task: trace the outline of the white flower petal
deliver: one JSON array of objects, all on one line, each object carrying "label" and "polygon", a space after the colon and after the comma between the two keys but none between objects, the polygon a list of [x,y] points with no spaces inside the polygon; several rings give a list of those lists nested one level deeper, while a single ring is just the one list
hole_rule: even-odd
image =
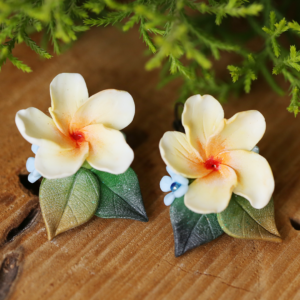
[{"label": "white flower petal", "polygon": [[177,174],[168,166],[166,168],[173,181],[174,182],[181,183],[179,184],[187,185],[189,182],[190,181],[186,178],[182,176]]},{"label": "white flower petal", "polygon": [[171,191],[170,187],[172,183],[172,178],[168,176],[164,176],[161,180],[160,183],[160,187],[163,192],[167,192]]},{"label": "white flower petal", "polygon": [[80,144],[80,146],[69,150],[48,148],[40,147],[36,155],[35,163],[35,167],[38,172],[44,177],[48,179],[63,178],[75,174],[84,162],[88,155],[89,151],[89,146],[87,142],[85,142]]},{"label": "white flower petal", "polygon": [[33,172],[35,169],[35,158],[33,157],[29,157],[26,162],[26,168],[28,172]]},{"label": "white flower petal", "polygon": [[90,125],[82,129],[82,133],[84,134],[86,141],[88,141],[90,146],[89,153],[87,160],[90,165],[96,169],[114,174],[119,174],[123,173],[128,169],[134,158],[134,154],[132,150],[126,142],[122,133],[121,132],[104,126],[100,124],[93,124],[95,125]]},{"label": "white flower petal", "polygon": [[32,152],[35,154],[36,154],[38,149],[39,149],[39,146],[38,145],[34,145],[34,143],[31,147]]},{"label": "white flower petal", "polygon": [[178,188],[179,189],[174,192],[173,193],[175,197],[175,198],[179,198],[186,194],[186,193],[188,190],[189,186],[187,185],[182,185]]},{"label": "white flower petal", "polygon": [[175,174],[172,178],[174,182],[176,182],[182,185],[188,185],[189,181],[188,179],[183,177],[183,176]]},{"label": "white flower petal", "polygon": [[90,97],[86,103],[80,107],[74,116],[71,126],[73,131],[74,130],[93,124],[102,124],[109,128],[120,130],[128,126],[132,122],[135,112],[135,105],[132,96],[127,92],[110,89],[102,91]]},{"label": "white flower petal", "polygon": [[166,169],[170,176],[172,177],[176,175],[176,173],[168,166],[167,165]]},{"label": "white flower petal", "polygon": [[187,207],[191,210],[197,213],[204,214],[214,213],[218,213],[222,211],[227,207],[231,197],[233,190],[237,183],[237,177],[235,171],[229,167],[224,165],[220,165],[220,170],[212,172],[207,176],[203,178],[195,180],[189,187],[188,191],[185,195],[184,202]]},{"label": "white flower petal", "polygon": [[274,190],[275,185],[273,176],[272,171],[269,164],[265,158],[255,152],[243,150],[234,150],[226,152],[219,154],[224,163],[234,169],[238,177],[238,183],[233,192],[249,200],[252,206],[257,209],[260,209],[266,206],[270,200]]},{"label": "white flower petal", "polygon": [[33,172],[28,175],[28,181],[31,183],[33,183],[40,179],[42,176],[40,173],[35,170]]},{"label": "white flower petal", "polygon": [[175,199],[175,197],[173,193],[171,193],[167,194],[164,198],[164,203],[166,206],[170,206],[172,204]]},{"label": "white flower petal", "polygon": [[69,125],[71,121],[73,116],[78,109],[89,97],[87,88],[85,82],[83,78],[80,74],[72,73],[63,73],[56,76],[53,80],[50,85],[51,103],[51,107],[49,111],[57,126],[65,135],[69,135]]},{"label": "white flower petal", "polygon": [[199,178],[207,175],[212,170],[205,169],[204,165],[200,156],[188,142],[185,134],[178,132],[166,132],[160,141],[159,147],[162,158],[166,164],[166,165],[170,166],[172,170],[185,177],[190,178]]},{"label": "white flower petal", "polygon": [[209,155],[214,156],[218,154],[223,151],[232,150],[252,150],[254,146],[258,143],[264,134],[266,127],[266,123],[264,118],[262,114],[257,111],[253,110],[251,111],[247,111],[235,114],[233,117],[225,121],[225,125],[222,131],[215,136],[211,138],[208,145],[207,152]]},{"label": "white flower petal", "polygon": [[64,136],[56,126],[52,119],[36,108],[31,107],[25,110],[21,110],[17,112],[15,120],[17,126],[22,136],[30,143],[38,146],[55,148],[72,149],[74,145],[71,140]]},{"label": "white flower petal", "polygon": [[211,136],[221,131],[224,125],[224,112],[222,107],[216,99],[209,95],[196,95],[191,97],[186,101],[184,109],[182,116],[182,122],[186,132],[187,138],[190,144],[199,152],[201,156],[205,161],[206,157],[207,159],[205,150],[208,141]]}]

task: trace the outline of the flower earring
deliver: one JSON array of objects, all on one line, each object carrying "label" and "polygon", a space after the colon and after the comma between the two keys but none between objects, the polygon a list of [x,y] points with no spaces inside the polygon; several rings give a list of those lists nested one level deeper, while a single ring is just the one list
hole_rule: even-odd
[{"label": "flower earring", "polygon": [[55,236],[67,230],[85,223],[94,215],[103,218],[128,218],[146,222],[148,220],[143,203],[138,180],[136,175],[130,167],[134,157],[134,153],[127,143],[121,130],[126,127],[132,122],[135,112],[135,104],[130,94],[124,91],[110,90],[104,90],[90,97],[83,77],[79,74],[72,74],[64,73],[56,76],[50,84],[51,104],[49,111],[52,119],[39,110],[33,107],[17,112],[16,117],[16,124],[21,134],[32,146],[32,151],[36,154],[35,158],[31,157],[27,160],[26,167],[29,172],[28,181],[33,182],[44,176],[40,188],[40,202],[42,213],[46,225],[49,241]]},{"label": "flower earring", "polygon": [[272,197],[274,189],[274,180],[272,172],[267,160],[258,154],[259,150],[256,145],[262,137],[266,128],[265,119],[261,113],[255,110],[238,113],[228,120],[224,119],[224,111],[219,102],[211,96],[207,95],[203,96],[197,95],[191,97],[186,101],[182,116],[182,124],[186,133],[176,132],[166,132],[160,142],[159,147],[162,158],[167,166],[167,170],[171,177],[163,177],[160,184],[162,192],[172,191],[167,194],[164,201],[166,205],[171,205],[170,216],[174,232],[175,248],[175,255],[178,256],[193,248],[213,240],[225,232],[229,235],[237,238],[266,240],[276,242],[281,242],[280,235],[277,230],[274,218],[274,207]]}]

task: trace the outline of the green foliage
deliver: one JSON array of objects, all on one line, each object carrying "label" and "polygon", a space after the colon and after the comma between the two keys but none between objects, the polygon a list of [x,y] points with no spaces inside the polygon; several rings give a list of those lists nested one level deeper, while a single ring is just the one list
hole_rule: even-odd
[{"label": "green foliage", "polygon": [[[51,41],[55,53],[60,53],[62,44],[75,42],[79,33],[87,30],[93,26],[103,26],[116,25],[127,31],[135,26],[139,27],[140,35],[152,54],[146,65],[146,70],[162,67],[160,87],[176,78],[181,77],[180,101],[185,101],[190,95],[198,93],[202,94],[207,93],[214,95],[221,101],[225,100],[229,93],[236,93],[243,89],[246,93],[250,92],[253,81],[263,77],[278,94],[283,95],[284,91],[278,86],[273,75],[281,75],[290,83],[291,103],[287,110],[297,115],[300,105],[300,74],[298,37],[300,33],[299,1],[288,0],[284,1],[268,0],[213,0],[205,1],[183,0],[136,0],[129,2],[109,0],[88,0],[84,1],[74,0],[0,0],[0,20],[1,24],[0,37],[0,68],[8,60],[25,72],[31,72],[30,68],[14,56],[12,52],[16,44],[24,42],[35,52],[46,60],[52,56],[47,52],[47,42]],[[216,76],[213,70],[216,63],[226,52],[230,52],[241,60],[239,64],[226,66],[232,78]],[[42,31],[44,35],[43,42],[38,45],[30,35],[33,31]],[[247,47],[249,41],[260,38],[260,47],[255,51]]]},{"label": "green foliage", "polygon": [[0,3],[0,21],[1,25],[0,38],[0,69],[7,60],[11,61],[15,66],[25,72],[32,72],[29,67],[13,56],[12,51],[16,44],[23,42],[41,57],[47,59],[53,57],[46,50],[28,36],[35,31],[43,31],[45,36],[43,40],[47,41],[51,40],[53,47],[55,53],[60,53],[61,43],[69,43],[77,39],[77,33],[90,29],[83,24],[83,20],[88,18],[88,13],[90,10],[95,13],[100,10],[98,3],[89,2],[84,5],[79,5],[76,0],[65,1],[55,0],[38,0],[34,1],[26,0],[22,1],[16,0],[11,0],[7,1],[3,0]]},{"label": "green foliage", "polygon": [[217,238],[224,233],[220,226],[217,219],[217,214],[198,214],[193,212],[186,207],[184,203],[184,197],[175,199],[170,208],[170,217],[172,225],[174,235],[175,249],[175,256],[177,257],[182,255],[186,252],[201,245],[205,244]]},{"label": "green foliage", "polygon": [[99,181],[94,173],[84,168],[80,168],[77,173],[68,177],[53,179],[49,179],[43,178],[40,188],[39,195],[42,214],[45,222],[49,241],[57,235],[70,229],[78,226],[86,222],[93,217],[99,203],[101,190]]},{"label": "green foliage", "polygon": [[97,177],[101,187],[100,198],[100,202],[95,214],[97,216],[103,218],[121,218],[137,220],[144,222],[149,221],[145,210],[137,176],[133,170],[130,168],[122,174],[116,175],[92,169],[91,170]]},{"label": "green foliage", "polygon": [[[222,23],[223,18],[228,16],[237,17],[256,16],[263,10],[263,5],[255,3],[245,6],[242,4],[249,1],[230,0],[226,3],[218,3],[214,1],[209,5],[202,3],[193,6],[197,9],[197,10],[203,14],[207,13],[216,15],[216,24],[219,25]],[[223,2],[225,1],[220,1]]]},{"label": "green foliage", "polygon": [[267,26],[263,27],[263,29],[270,37],[270,39],[274,53],[277,58],[280,56],[280,48],[279,44],[276,39],[277,38],[283,33],[289,29],[289,28],[285,19],[284,17],[279,23],[276,23],[276,15],[274,11],[271,11],[270,14],[270,28],[266,27]]},{"label": "green foliage", "polygon": [[282,240],[276,226],[274,215],[274,207],[273,198],[263,209],[257,209],[253,208],[248,200],[238,195],[232,194],[232,197],[228,206],[225,210],[217,214],[217,217],[219,224],[224,232],[235,238],[248,239],[253,239],[269,241],[280,243]]},{"label": "green foliage", "polygon": [[234,83],[238,81],[240,77],[244,77],[244,89],[246,93],[249,93],[251,88],[252,81],[256,80],[257,78],[256,73],[252,70],[251,66],[252,68],[255,64],[255,60],[253,58],[252,54],[248,54],[248,60],[244,61],[244,65],[242,68],[236,66],[230,65],[226,68],[229,70],[231,76]]}]

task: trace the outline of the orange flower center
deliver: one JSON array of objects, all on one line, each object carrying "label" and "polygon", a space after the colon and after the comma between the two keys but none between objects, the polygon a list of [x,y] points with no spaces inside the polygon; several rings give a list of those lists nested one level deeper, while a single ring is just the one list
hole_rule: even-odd
[{"label": "orange flower center", "polygon": [[220,161],[215,159],[212,157],[211,157],[205,161],[204,164],[205,168],[211,170],[216,170],[216,171],[220,169],[220,163],[221,163]]}]

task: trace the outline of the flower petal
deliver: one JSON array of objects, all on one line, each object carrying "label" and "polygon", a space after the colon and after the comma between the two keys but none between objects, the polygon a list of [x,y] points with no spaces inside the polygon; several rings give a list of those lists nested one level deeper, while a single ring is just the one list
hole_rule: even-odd
[{"label": "flower petal", "polygon": [[199,154],[194,150],[188,142],[185,134],[178,132],[166,132],[160,141],[159,147],[162,158],[167,165],[171,167],[172,171],[174,171],[185,177],[190,178],[200,178],[207,175],[211,170],[206,169]]},{"label": "flower petal", "polygon": [[182,185],[188,185],[189,181],[188,179],[183,177],[183,176],[175,174],[172,178],[174,183],[175,182],[176,182]]},{"label": "flower petal", "polygon": [[160,183],[160,187],[163,192],[167,192],[171,191],[170,187],[172,183],[172,178],[168,176],[164,176],[161,180]]},{"label": "flower petal", "polygon": [[166,166],[166,169],[170,176],[172,177],[177,174],[168,166]]},{"label": "flower petal", "polygon": [[35,182],[43,176],[38,172],[35,170],[33,172],[28,175],[28,180],[30,183],[34,183]]},{"label": "flower petal", "polygon": [[225,125],[222,131],[211,139],[208,145],[207,152],[210,156],[214,156],[223,151],[230,150],[252,150],[262,137],[264,135],[266,127],[266,123],[264,118],[262,114],[257,111],[253,110],[251,111],[247,111],[235,114],[233,117],[225,121]]},{"label": "flower petal", "polygon": [[183,185],[188,185],[189,181],[188,179],[182,176],[177,174],[174,172],[173,171],[169,166],[166,167],[167,171],[171,177],[173,182],[176,182]]},{"label": "flower petal", "polygon": [[252,206],[257,209],[261,209],[267,205],[271,197],[274,190],[275,185],[273,176],[272,171],[269,164],[265,158],[255,152],[242,150],[234,150],[232,151],[225,152],[219,155],[223,160],[224,163],[234,169],[237,174],[238,179],[238,183],[233,192],[238,195],[242,196],[247,199],[248,199]]},{"label": "flower petal", "polygon": [[15,120],[17,126],[22,136],[30,143],[39,146],[57,148],[71,149],[74,147],[74,143],[60,132],[56,126],[52,119],[36,108],[31,107],[25,110],[21,110],[17,112]]},{"label": "flower petal", "polygon": [[172,204],[175,199],[175,197],[173,193],[171,193],[167,194],[164,198],[164,203],[166,206],[170,206]]},{"label": "flower petal", "polygon": [[31,149],[34,154],[36,154],[38,149],[39,149],[39,146],[37,145],[32,144]]},{"label": "flower petal", "polygon": [[179,198],[183,196],[188,190],[189,186],[187,185],[182,185],[178,188],[179,189],[174,192],[173,193],[175,197],[175,198]]},{"label": "flower petal", "polygon": [[234,188],[237,182],[237,178],[236,174],[234,170],[227,166],[221,165],[219,171],[214,171],[204,178],[195,180],[189,187],[188,191],[185,195],[184,202],[187,207],[191,210],[197,213],[204,214],[214,213],[218,213],[222,211],[227,207],[231,197]]},{"label": "flower petal", "polygon": [[38,172],[44,177],[48,179],[62,178],[70,176],[76,173],[84,162],[88,155],[89,151],[89,146],[87,142],[85,142],[80,144],[80,147],[77,147],[70,150],[60,149],[55,149],[40,147],[37,152],[35,162],[35,167]]},{"label": "flower petal", "polygon": [[132,122],[135,112],[135,105],[132,96],[128,92],[109,89],[100,92],[90,97],[88,101],[81,107],[79,109],[74,116],[71,126],[73,131],[92,124],[102,124],[109,128],[120,130],[128,126]]},{"label": "flower petal", "polygon": [[57,126],[65,135],[69,135],[69,125],[71,121],[73,116],[78,109],[89,97],[88,92],[85,81],[80,74],[72,73],[63,73],[56,76],[53,80],[50,85],[51,103],[51,108],[48,109]]},{"label": "flower petal", "polygon": [[207,142],[211,136],[219,132],[223,128],[224,124],[224,112],[222,107],[216,99],[209,95],[196,95],[191,97],[186,101],[184,109],[182,116],[182,122],[186,132],[189,143],[198,151],[205,161],[207,157],[205,151]]},{"label": "flower petal", "polygon": [[134,154],[132,150],[126,142],[122,133],[119,131],[109,128],[107,128],[101,124],[93,124],[95,125],[90,125],[82,129],[85,139],[89,142],[90,150],[89,155],[87,159],[88,163],[93,167],[98,170],[108,172],[114,174],[119,174],[123,173],[128,169],[134,158]]},{"label": "flower petal", "polygon": [[26,162],[26,168],[28,172],[33,172],[35,169],[35,158],[33,157],[29,157]]}]

